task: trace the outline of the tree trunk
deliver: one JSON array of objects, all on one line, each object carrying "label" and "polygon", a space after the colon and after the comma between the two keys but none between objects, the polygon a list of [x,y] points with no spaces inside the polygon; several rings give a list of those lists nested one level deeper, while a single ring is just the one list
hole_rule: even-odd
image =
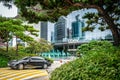
[{"label": "tree trunk", "polygon": [[118,32],[117,28],[113,28],[115,26],[110,26],[111,28],[110,28],[112,32],[114,41],[114,45],[119,46],[120,44],[120,36]]},{"label": "tree trunk", "polygon": [[16,56],[18,56],[18,44],[16,44]]},{"label": "tree trunk", "polygon": [[18,47],[17,36],[16,39],[16,56],[18,56]]},{"label": "tree trunk", "polygon": [[9,42],[7,40],[6,48],[6,52],[8,52]]},{"label": "tree trunk", "polygon": [[117,27],[114,23],[114,21],[109,15],[109,13],[108,15],[102,7],[101,10],[97,10],[102,14],[102,16],[105,20],[109,27],[113,35],[114,43],[114,45],[119,46],[120,44],[120,38],[119,31]]},{"label": "tree trunk", "polygon": [[9,42],[8,37],[8,33],[7,35],[7,41],[6,48],[6,52],[8,52]]}]

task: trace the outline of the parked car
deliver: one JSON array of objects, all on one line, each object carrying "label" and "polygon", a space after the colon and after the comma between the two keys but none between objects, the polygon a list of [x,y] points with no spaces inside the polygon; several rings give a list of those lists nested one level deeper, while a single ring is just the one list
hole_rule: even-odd
[{"label": "parked car", "polygon": [[51,63],[47,60],[45,58],[41,57],[33,56],[35,57],[26,57],[20,60],[13,60],[8,63],[8,66],[12,69],[19,69],[19,70],[27,68],[42,68],[46,69],[47,67],[51,65]]}]

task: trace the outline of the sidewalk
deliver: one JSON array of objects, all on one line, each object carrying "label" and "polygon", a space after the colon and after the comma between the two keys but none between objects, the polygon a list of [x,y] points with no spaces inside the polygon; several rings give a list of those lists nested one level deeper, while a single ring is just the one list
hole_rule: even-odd
[{"label": "sidewalk", "polygon": [[54,70],[64,64],[74,60],[77,58],[75,57],[70,57],[72,58],[63,59],[55,60],[50,67],[49,66],[47,70],[49,74],[51,74],[53,70]]}]

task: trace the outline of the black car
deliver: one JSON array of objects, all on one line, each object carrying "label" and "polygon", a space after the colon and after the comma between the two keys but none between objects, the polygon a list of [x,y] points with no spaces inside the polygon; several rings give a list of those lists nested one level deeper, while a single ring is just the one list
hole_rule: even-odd
[{"label": "black car", "polygon": [[14,60],[9,62],[8,65],[11,69],[19,69],[32,68],[44,68],[44,69],[51,65],[51,63],[47,60],[41,57],[35,57],[37,56],[33,57],[26,57],[20,60]]}]

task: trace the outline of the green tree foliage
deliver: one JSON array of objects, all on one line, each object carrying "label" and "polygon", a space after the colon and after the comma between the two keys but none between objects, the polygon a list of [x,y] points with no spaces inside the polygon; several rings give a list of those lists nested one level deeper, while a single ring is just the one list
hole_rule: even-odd
[{"label": "green tree foliage", "polygon": [[[31,35],[36,35],[37,37],[37,33],[35,32],[39,32],[32,27],[34,26],[22,25],[23,22],[20,20],[15,20],[8,18],[0,17],[0,39],[1,37],[3,44],[5,42],[9,43],[7,42],[9,41],[15,36],[17,37],[15,38],[20,38],[22,40],[26,42],[32,41],[34,39],[28,35],[25,34],[25,31],[29,32]],[[7,46],[8,48],[8,45]]]},{"label": "green tree foliage", "polygon": [[[57,21],[58,17],[60,17],[62,15],[66,15],[73,11],[83,9],[95,9],[99,12],[92,12],[86,13],[84,17],[82,18],[86,18],[88,19],[87,23],[88,25],[86,30],[91,30],[91,31],[96,27],[96,23],[101,25],[99,29],[103,31],[104,30],[107,28],[109,28],[112,32],[115,44],[116,45],[120,45],[120,1],[118,0],[23,0],[21,3],[21,0],[15,0],[14,4],[15,3],[16,4],[20,11],[20,15],[26,18],[26,20],[29,20],[29,22],[37,22],[41,20],[44,21],[48,20],[53,21]],[[4,1],[6,0],[2,0]]]},{"label": "green tree foliage", "polygon": [[26,19],[30,21],[30,22],[35,21],[35,22],[40,20],[44,20],[57,21],[58,17],[60,17],[62,15],[66,15],[72,11],[81,9],[85,8],[87,9],[92,8],[97,10],[99,12],[93,13],[95,12],[90,13],[86,13],[84,17],[88,19],[87,24],[88,24],[87,29],[88,30],[94,29],[95,26],[96,28],[96,23],[101,25],[99,29],[103,31],[104,30],[109,27],[111,30],[113,34],[114,40],[116,45],[119,45],[120,41],[120,21],[119,23],[120,17],[120,1],[118,0],[110,1],[112,0],[100,0],[102,1],[96,0],[41,0],[43,1],[35,0],[24,0],[22,3],[20,0],[16,0],[16,4],[21,11],[21,15],[25,17],[26,17]]},{"label": "green tree foliage", "polygon": [[[111,43],[105,42],[90,42],[88,45],[89,45],[86,50],[90,48],[88,47],[91,46],[89,51],[80,52],[80,53],[84,53],[82,57],[73,61],[63,65],[59,68],[58,68],[54,71],[52,72],[50,80],[119,80],[120,78],[120,52],[119,54],[120,49],[117,47],[118,48],[113,47]],[[87,45],[81,45],[82,47],[80,49],[85,49],[85,47],[82,46],[86,46]],[[97,44],[97,48],[96,46]],[[108,45],[109,44],[111,45]]]},{"label": "green tree foliage", "polygon": [[40,41],[33,41],[29,42],[29,44],[27,48],[26,49],[27,52],[30,53],[38,53],[47,52],[51,50],[52,50],[53,46],[47,41],[43,39],[38,40]]}]

